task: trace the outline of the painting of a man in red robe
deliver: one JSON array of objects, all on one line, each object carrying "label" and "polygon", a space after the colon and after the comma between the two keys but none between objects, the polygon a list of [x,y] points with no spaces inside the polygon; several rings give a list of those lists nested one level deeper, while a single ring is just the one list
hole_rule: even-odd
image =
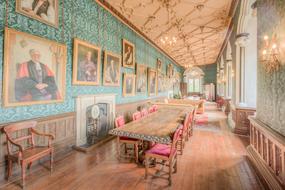
[{"label": "painting of a man in red robe", "polygon": [[48,66],[40,62],[41,54],[38,50],[34,49],[30,49],[29,53],[31,58],[29,61],[20,64],[18,68],[17,75],[15,82],[15,97],[17,101],[23,102],[28,101],[51,100],[55,100],[62,99],[58,90],[53,72],[50,70]]}]

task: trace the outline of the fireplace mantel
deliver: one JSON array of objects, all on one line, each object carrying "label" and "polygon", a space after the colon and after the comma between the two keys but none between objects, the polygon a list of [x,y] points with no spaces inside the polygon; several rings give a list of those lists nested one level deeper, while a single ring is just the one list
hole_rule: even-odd
[{"label": "fireplace mantel", "polygon": [[76,146],[81,146],[87,143],[86,126],[86,110],[89,106],[100,103],[105,103],[109,104],[110,108],[109,110],[110,112],[110,123],[112,124],[111,128],[113,128],[114,127],[115,109],[116,102],[115,102],[117,94],[94,94],[90,95],[80,95],[76,97],[75,96],[76,102]]}]

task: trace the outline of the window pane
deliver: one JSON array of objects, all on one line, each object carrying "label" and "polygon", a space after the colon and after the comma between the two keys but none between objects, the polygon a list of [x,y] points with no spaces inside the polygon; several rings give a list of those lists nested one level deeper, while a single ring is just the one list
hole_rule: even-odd
[{"label": "window pane", "polygon": [[190,92],[194,92],[194,83],[193,79],[189,79],[189,89],[188,87],[189,91]]},{"label": "window pane", "polygon": [[195,79],[195,86],[194,84],[195,88],[194,91],[196,92],[200,92],[200,79]]}]

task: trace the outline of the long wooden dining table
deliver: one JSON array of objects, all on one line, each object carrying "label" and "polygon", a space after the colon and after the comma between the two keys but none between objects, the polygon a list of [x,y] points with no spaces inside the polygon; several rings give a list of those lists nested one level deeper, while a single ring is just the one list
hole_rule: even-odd
[{"label": "long wooden dining table", "polygon": [[183,121],[186,113],[190,112],[195,108],[191,106],[181,107],[183,106],[176,106],[160,105],[158,111],[149,114],[145,117],[135,121],[130,122],[120,128],[116,128],[109,131],[109,134],[122,137],[127,137],[147,141],[155,142],[165,144],[171,144],[171,136]]}]

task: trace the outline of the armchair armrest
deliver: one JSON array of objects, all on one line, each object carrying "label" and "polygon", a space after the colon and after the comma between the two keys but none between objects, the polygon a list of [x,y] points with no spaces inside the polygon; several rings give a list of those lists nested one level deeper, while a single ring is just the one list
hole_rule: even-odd
[{"label": "armchair armrest", "polygon": [[51,140],[54,140],[55,138],[53,134],[43,133],[42,133],[38,131],[33,128],[31,128],[31,132],[39,136],[49,137],[48,138],[48,144],[49,148],[51,145]]},{"label": "armchair armrest", "polygon": [[[7,140],[13,145],[19,148],[19,152],[23,152],[23,150],[24,150],[22,146],[14,141],[7,135]],[[10,150],[7,151],[10,152]]]}]

